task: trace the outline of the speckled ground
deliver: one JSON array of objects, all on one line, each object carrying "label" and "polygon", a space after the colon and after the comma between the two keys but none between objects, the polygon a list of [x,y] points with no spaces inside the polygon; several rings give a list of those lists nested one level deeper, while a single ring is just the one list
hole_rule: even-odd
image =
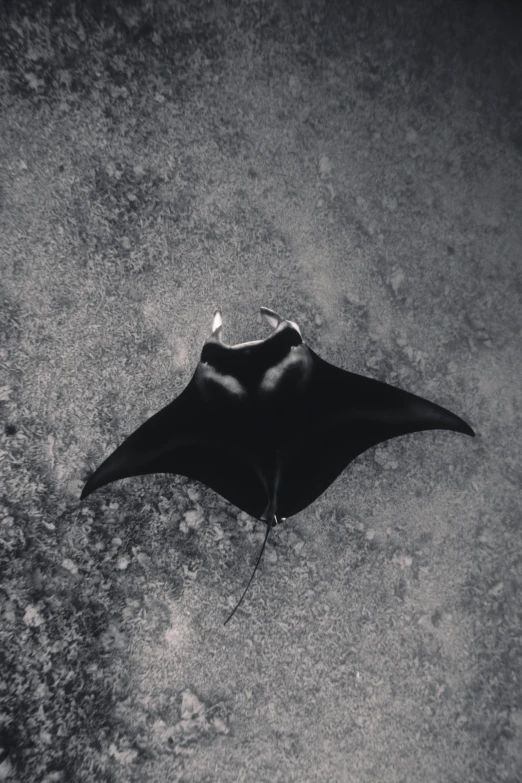
[{"label": "speckled ground", "polygon": [[[11,12],[2,31],[13,58],[2,66],[0,258],[4,299],[0,390],[6,427],[2,440],[1,639],[7,662],[0,697],[0,741],[8,751],[0,766],[0,779],[24,781],[250,781],[436,783],[521,780],[522,762],[520,493],[522,165],[520,15],[514,3],[374,2],[366,4],[291,3],[189,4],[183,12],[166,2],[122,7],[106,3],[102,24],[62,8],[56,17]],[[392,441],[363,455],[314,505],[276,529],[243,607],[225,629],[222,623],[246,584],[262,540],[263,528],[198,484],[158,477],[129,480],[104,489],[81,505],[77,499],[85,476],[139,423],[181,391],[191,376],[217,307],[222,308],[226,342],[240,342],[267,334],[257,313],[263,304],[298,322],[310,347],[339,366],[402,386],[463,416],[477,431],[475,440],[447,432],[424,433]]]}]

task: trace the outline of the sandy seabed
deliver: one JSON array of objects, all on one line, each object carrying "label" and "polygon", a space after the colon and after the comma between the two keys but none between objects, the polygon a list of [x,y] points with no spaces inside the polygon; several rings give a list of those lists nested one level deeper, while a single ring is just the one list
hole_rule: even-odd
[{"label": "sandy seabed", "polygon": [[[119,3],[10,5],[0,24],[0,266],[3,303],[0,354],[3,429],[0,446],[0,649],[0,781],[264,782],[515,783],[522,775],[520,488],[522,167],[520,12],[511,3],[279,3],[259,0],[232,4]],[[259,305],[266,305],[298,323],[309,346],[337,366],[392,383],[438,403],[467,419],[478,434],[474,441],[452,433],[421,433],[389,442],[362,455],[316,503],[274,531],[250,593],[230,625],[222,624],[250,576],[264,528],[197,483],[161,476],[125,480],[78,502],[85,478],[132,430],[181,391],[192,375],[217,306],[222,310],[227,343],[264,337]]]}]

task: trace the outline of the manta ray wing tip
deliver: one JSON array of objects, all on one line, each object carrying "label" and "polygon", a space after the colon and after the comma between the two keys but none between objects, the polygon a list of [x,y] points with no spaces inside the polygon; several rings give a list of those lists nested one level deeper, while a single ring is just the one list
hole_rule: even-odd
[{"label": "manta ray wing tip", "polygon": [[103,482],[100,482],[99,469],[91,474],[87,480],[83,488],[80,496],[80,500],[84,500],[86,498],[91,494],[102,486],[103,486]]},{"label": "manta ray wing tip", "polygon": [[468,435],[475,438],[475,433],[471,426],[463,419],[449,410],[436,405],[429,403],[429,407],[427,411],[427,420],[432,420],[433,426],[427,428],[442,429]]},{"label": "manta ray wing tip", "polygon": [[468,435],[475,438],[475,432],[469,424],[458,416],[453,415],[453,420],[451,423],[451,427],[448,427],[448,429],[452,429],[453,431]]},{"label": "manta ray wing tip", "polygon": [[89,489],[88,488],[88,481],[83,488],[80,496],[80,500],[84,500],[90,493]]}]

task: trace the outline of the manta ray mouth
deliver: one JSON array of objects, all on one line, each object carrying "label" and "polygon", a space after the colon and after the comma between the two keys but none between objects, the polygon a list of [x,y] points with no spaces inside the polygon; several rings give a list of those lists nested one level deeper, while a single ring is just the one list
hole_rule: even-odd
[{"label": "manta ray mouth", "polygon": [[[302,338],[301,330],[295,322],[284,319],[277,313],[269,308],[262,306],[259,311],[266,319],[272,328],[272,334],[277,331],[283,325],[288,325],[295,329]],[[223,327],[222,314],[219,309],[214,312],[211,337],[224,344],[222,333]],[[262,343],[269,339],[272,335],[262,339],[229,345],[226,347],[236,349],[254,346]]]}]

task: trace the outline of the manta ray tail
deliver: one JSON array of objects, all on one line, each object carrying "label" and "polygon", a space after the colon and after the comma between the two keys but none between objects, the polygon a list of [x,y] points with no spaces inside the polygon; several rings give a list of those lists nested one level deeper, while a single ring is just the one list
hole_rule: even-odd
[{"label": "manta ray tail", "polygon": [[254,570],[246,587],[240,599],[236,605],[232,612],[224,623],[225,626],[229,621],[232,618],[242,602],[247,592],[254,577],[261,560],[267,541],[271,528],[278,522],[275,520],[270,523],[267,523],[267,528],[265,536],[262,547],[257,560]]}]

